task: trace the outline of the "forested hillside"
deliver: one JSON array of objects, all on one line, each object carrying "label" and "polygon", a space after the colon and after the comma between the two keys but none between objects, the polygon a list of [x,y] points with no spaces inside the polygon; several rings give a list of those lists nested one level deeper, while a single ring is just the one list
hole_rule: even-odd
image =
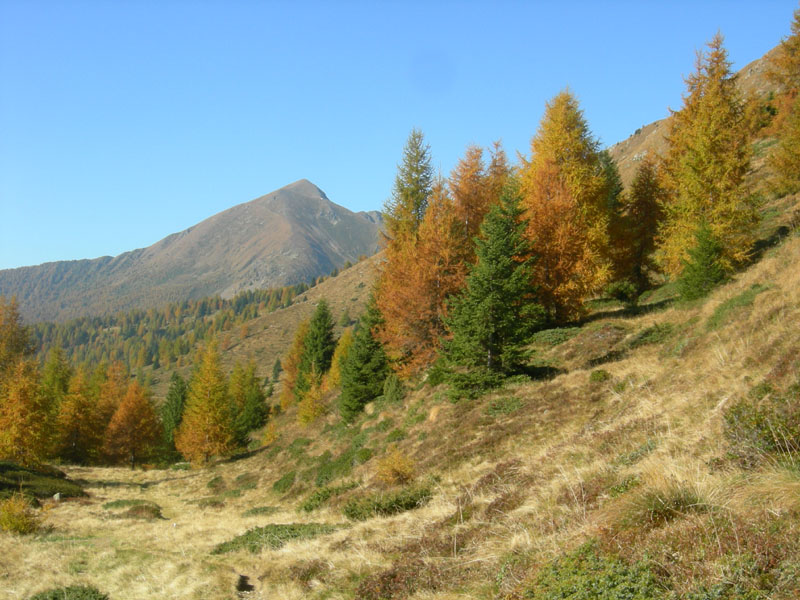
[{"label": "forested hillside", "polygon": [[[135,374],[118,361],[87,368],[50,352],[43,367],[14,300],[0,302],[0,456],[44,478],[47,461],[56,461],[89,498],[59,502],[6,486],[0,512],[0,552],[9,559],[9,589],[18,596],[65,593],[73,585],[92,598],[184,597],[355,598],[362,600],[453,598],[652,600],[787,600],[800,597],[800,192],[800,16],[796,10],[790,36],[761,63],[759,82],[741,86],[719,33],[710,39],[688,78],[681,106],[660,126],[661,145],[638,149],[632,176],[623,178],[613,153],[600,148],[576,96],[565,89],[549,99],[527,153],[512,164],[499,142],[488,148],[469,146],[448,177],[435,174],[433,152],[422,131],[412,129],[401,156],[385,216],[385,250],[286,300],[300,288],[243,295],[232,303],[176,304],[139,320],[163,329],[184,313],[206,328],[190,352],[163,361],[192,360],[168,379],[160,355]],[[134,346],[133,327],[121,317],[104,329],[124,331]],[[154,397],[148,376],[164,390]],[[193,334],[175,329],[176,340]]]}]

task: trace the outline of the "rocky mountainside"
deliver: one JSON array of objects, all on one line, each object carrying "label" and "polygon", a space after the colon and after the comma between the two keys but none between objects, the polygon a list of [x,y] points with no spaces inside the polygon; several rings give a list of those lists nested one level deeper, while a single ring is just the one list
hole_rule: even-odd
[{"label": "rocky mountainside", "polygon": [[221,212],[190,228],[167,237],[149,247],[110,257],[87,260],[53,262],[41,265],[0,271],[0,295],[17,296],[26,321],[60,320],[83,315],[101,314],[134,308],[146,308],[171,302],[217,295],[228,297],[245,289],[274,287],[307,281],[377,251],[382,218],[379,212],[355,213],[330,201],[322,190],[307,180],[301,180],[256,199]]}]

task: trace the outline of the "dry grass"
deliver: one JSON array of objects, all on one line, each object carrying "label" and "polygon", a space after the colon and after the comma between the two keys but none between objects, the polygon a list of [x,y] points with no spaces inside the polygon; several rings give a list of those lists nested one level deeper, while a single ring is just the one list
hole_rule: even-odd
[{"label": "dry grass", "polygon": [[[770,581],[776,598],[797,598],[786,565],[800,553],[800,481],[796,468],[772,462],[757,470],[745,471],[728,458],[721,422],[725,409],[764,379],[782,390],[800,376],[800,237],[791,237],[700,305],[676,305],[641,316],[607,315],[562,344],[537,348],[537,359],[565,369],[551,380],[516,383],[473,402],[449,403],[443,389],[412,385],[402,403],[374,407],[351,427],[340,426],[334,414],[301,428],[295,405],[277,418],[270,446],[246,458],[191,471],[67,468],[70,477],[87,481],[90,499],[55,504],[47,516],[53,532],[31,537],[0,536],[3,594],[22,598],[51,587],[88,582],[116,598],[231,598],[241,574],[255,587],[249,598],[345,598],[387,595],[416,598],[491,598],[520,592],[539,566],[591,539],[599,539],[603,550],[635,562],[647,553],[679,593],[744,577],[748,583]],[[431,481],[432,498],[425,506],[399,514],[349,523],[340,510],[351,498],[379,492],[370,485],[379,463],[393,460],[385,437],[394,426],[406,432],[395,449],[415,465],[419,480]],[[290,541],[280,548],[212,556],[212,548],[256,526],[312,522],[344,527],[315,539]],[[324,485],[358,482],[307,515],[296,508],[316,490],[322,456],[331,462],[356,447],[370,449],[374,456]],[[145,500],[160,507],[164,520],[118,519],[102,505],[115,500]],[[719,306],[755,285],[770,286],[709,331],[705,324]],[[630,344],[642,331],[670,324],[669,335],[646,344]],[[297,480],[283,497],[272,490],[272,483],[293,470]],[[591,359],[601,356],[609,380],[590,383]],[[223,504],[216,508],[197,505],[212,492]],[[275,508],[255,515],[246,511],[261,505]],[[514,398],[513,411],[496,410]]]}]

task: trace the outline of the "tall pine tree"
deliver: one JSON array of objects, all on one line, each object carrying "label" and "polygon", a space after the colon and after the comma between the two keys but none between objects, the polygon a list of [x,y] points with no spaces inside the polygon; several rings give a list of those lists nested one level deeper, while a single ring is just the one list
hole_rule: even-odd
[{"label": "tall pine tree", "polygon": [[398,167],[391,198],[384,207],[384,216],[388,238],[397,243],[402,243],[414,235],[422,221],[432,189],[434,177],[431,162],[430,148],[425,142],[421,130],[413,129],[408,138],[404,148],[402,161]]},{"label": "tall pine tree", "polygon": [[181,423],[188,393],[188,385],[178,372],[173,372],[165,400],[161,407],[161,418],[165,444],[167,453],[172,454],[176,452],[175,443],[175,434]]},{"label": "tall pine tree", "polygon": [[544,309],[537,303],[534,289],[531,284],[534,257],[525,235],[526,224],[523,220],[519,194],[513,186],[508,186],[500,204],[492,207],[482,225],[476,248],[477,262],[471,269],[465,289],[452,303],[452,314],[447,322],[453,338],[446,344],[445,358],[450,371],[450,379],[458,394],[473,396],[490,387],[497,385],[503,377],[521,365],[525,354],[523,348],[531,333],[543,325],[545,318]]},{"label": "tall pine tree", "polygon": [[336,343],[334,336],[334,326],[332,314],[326,300],[321,298],[309,323],[308,330],[303,341],[303,349],[300,360],[294,391],[298,400],[315,385],[319,384],[323,375],[329,370]]}]

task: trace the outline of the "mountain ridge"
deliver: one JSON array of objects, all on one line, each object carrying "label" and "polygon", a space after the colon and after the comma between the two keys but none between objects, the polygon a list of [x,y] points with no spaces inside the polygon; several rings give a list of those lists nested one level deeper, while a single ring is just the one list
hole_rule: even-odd
[{"label": "mountain ridge", "polygon": [[60,321],[77,316],[103,314],[137,308],[145,309],[168,302],[218,295],[229,297],[240,291],[261,287],[277,287],[311,280],[363,255],[372,255],[378,248],[378,233],[381,223],[380,213],[355,213],[332,202],[320,188],[305,178],[251,200],[219,212],[186,229],[169,235],[149,246],[132,250],[116,256],[53,262],[0,271],[0,294],[18,298],[25,321],[50,320]]}]

